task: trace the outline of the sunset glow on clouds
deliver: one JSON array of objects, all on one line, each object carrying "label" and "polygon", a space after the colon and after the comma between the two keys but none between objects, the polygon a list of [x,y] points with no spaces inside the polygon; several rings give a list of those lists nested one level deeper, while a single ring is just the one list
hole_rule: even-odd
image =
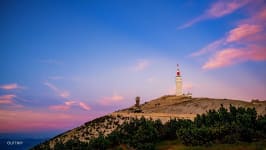
[{"label": "sunset glow on clouds", "polygon": [[237,41],[246,39],[249,40],[257,40],[251,37],[263,31],[263,26],[259,25],[246,24],[242,24],[240,25],[239,26],[235,28],[230,31],[228,36],[226,40],[228,42],[237,42]]},{"label": "sunset glow on clouds", "polygon": [[17,96],[13,95],[3,95],[1,96],[0,97],[0,104],[13,104],[14,102],[13,103],[13,98]]},{"label": "sunset glow on clouds", "polygon": [[82,109],[87,111],[91,109],[92,108],[83,102],[73,101],[73,100],[71,101],[67,101],[63,103],[65,104],[57,105],[53,105],[49,107],[51,110],[55,110],[64,111],[68,110],[73,106],[78,106]]},{"label": "sunset glow on clouds", "polygon": [[219,0],[211,5],[210,9],[207,10],[205,14],[207,16],[211,18],[216,18],[224,16],[234,12],[235,11],[240,8],[244,6],[250,2],[252,1],[250,0]]},{"label": "sunset glow on clouds", "polygon": [[16,109],[14,108],[20,108],[24,106],[20,104],[19,104],[14,101],[14,98],[16,98],[16,95],[10,94],[6,94],[8,95],[0,95],[0,107],[1,105],[6,107],[8,108],[12,108]]},{"label": "sunset glow on clouds", "polygon": [[17,85],[19,84],[13,83],[12,84],[0,85],[0,89],[7,90],[12,90],[22,88],[19,86]]},{"label": "sunset glow on clouds", "polygon": [[204,64],[203,69],[209,69],[221,67],[232,65],[236,63],[238,63],[242,61],[246,58],[245,55],[247,55],[247,52],[244,51],[239,49],[235,49],[231,48],[232,49],[225,49],[218,52]]},{"label": "sunset glow on clouds", "polygon": [[115,103],[118,103],[124,100],[124,97],[116,94],[112,95],[114,96],[108,97],[104,97],[98,102],[102,105],[111,105]]},{"label": "sunset glow on clouds", "polygon": [[55,3],[48,1],[22,1],[16,0],[11,2],[5,2],[0,27],[1,70],[0,83],[0,121],[6,123],[0,125],[0,133],[5,132],[42,131],[65,130],[73,128],[99,116],[134,105],[136,96],[141,96],[141,103],[168,94],[175,94],[175,86],[176,64],[179,64],[184,83],[183,92],[192,92],[194,97],[206,97],[240,99],[248,101],[252,99],[266,99],[266,69],[266,42],[266,11],[265,0],[222,0],[194,2],[188,1],[176,1],[166,2],[162,0],[156,1],[106,1],[102,2],[94,1],[67,1]]},{"label": "sunset glow on clouds", "polygon": [[225,37],[211,43],[199,51],[192,54],[192,56],[199,56],[205,54],[211,53],[209,60],[201,67],[204,69],[211,69],[229,66],[239,63],[247,61],[266,61],[266,51],[265,47],[266,33],[265,23],[266,19],[266,15],[263,15],[266,7],[262,5],[262,8],[258,9],[258,11],[252,13],[249,18],[243,20],[238,22],[241,22],[234,28],[227,33]]},{"label": "sunset glow on clouds", "polygon": [[68,100],[70,96],[70,93],[67,91],[65,91],[61,90],[54,85],[48,82],[45,82],[44,84],[54,91],[58,96],[62,97],[65,101],[63,104],[57,105],[52,105],[48,107],[52,110],[63,111],[69,110],[69,109],[74,106],[78,106],[82,109],[87,111],[91,109],[91,107],[85,103],[80,101],[74,100]]},{"label": "sunset glow on clouds", "polygon": [[91,107],[83,102],[80,102],[78,103],[81,108],[88,111],[89,109],[90,111]]},{"label": "sunset glow on clouds", "polygon": [[250,2],[252,1],[250,0],[218,0],[218,1],[213,3],[208,10],[207,10],[202,14],[204,15],[199,16],[185,24],[179,27],[179,29],[181,29],[189,27],[198,22],[203,21],[208,19],[212,19],[222,17],[231,13],[232,13],[238,9],[244,6]]},{"label": "sunset glow on clouds", "polygon": [[81,123],[87,120],[89,116],[79,116],[70,114],[62,113],[58,113],[43,111],[20,110],[13,110],[15,111],[7,110],[0,110],[0,121],[5,124],[1,124],[0,129],[1,132],[5,132],[6,133],[10,132],[33,131],[44,130],[57,129],[68,128],[72,127],[73,123],[75,124],[75,122]]}]

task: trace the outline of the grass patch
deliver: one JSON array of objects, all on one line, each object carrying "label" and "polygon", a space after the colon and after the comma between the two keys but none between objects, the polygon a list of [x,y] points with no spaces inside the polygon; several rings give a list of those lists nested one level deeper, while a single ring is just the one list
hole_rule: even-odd
[{"label": "grass patch", "polygon": [[244,143],[244,142],[232,144],[216,144],[209,146],[187,146],[183,145],[180,141],[176,140],[170,140],[172,141],[167,140],[169,141],[163,141],[156,144],[156,150],[266,150],[266,140],[262,141],[255,142],[249,143]]}]

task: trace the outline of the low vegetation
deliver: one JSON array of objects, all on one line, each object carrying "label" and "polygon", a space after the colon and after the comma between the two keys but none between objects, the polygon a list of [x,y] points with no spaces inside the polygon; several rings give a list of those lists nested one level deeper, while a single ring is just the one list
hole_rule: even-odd
[{"label": "low vegetation", "polygon": [[232,144],[215,144],[208,146],[205,145],[201,146],[187,146],[183,144],[177,139],[178,140],[165,140],[156,144],[156,146],[155,150],[265,150],[266,146],[266,140],[259,141],[255,141],[251,143],[244,142],[240,142]]},{"label": "low vegetation", "polygon": [[[232,144],[235,145],[241,143],[260,142],[265,145],[266,133],[266,116],[257,115],[255,108],[247,108],[241,107],[237,108],[231,105],[228,110],[222,106],[217,110],[210,110],[204,114],[195,116],[194,121],[183,119],[174,119],[169,121],[164,124],[159,120],[146,119],[143,117],[139,119],[135,118],[132,118],[120,125],[112,132],[108,135],[101,134],[96,138],[91,139],[88,143],[77,140],[70,140],[64,143],[60,140],[56,141],[54,148],[55,150],[60,149],[93,149],[97,150],[114,149],[127,149],[150,150],[166,146],[160,141],[177,141],[176,145],[189,146],[200,149],[201,146],[208,147],[215,145],[227,146]],[[40,147],[37,146],[33,149],[50,149],[49,145]]]}]

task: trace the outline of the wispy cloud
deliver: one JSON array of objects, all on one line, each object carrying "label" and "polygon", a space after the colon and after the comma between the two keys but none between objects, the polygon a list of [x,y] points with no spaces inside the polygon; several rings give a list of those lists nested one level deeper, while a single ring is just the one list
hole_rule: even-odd
[{"label": "wispy cloud", "polygon": [[142,71],[149,67],[151,64],[152,63],[148,60],[144,59],[140,59],[140,61],[139,59],[134,67],[133,67],[135,71]]},{"label": "wispy cloud", "polygon": [[9,90],[22,89],[23,87],[18,85],[17,83],[12,83],[10,84],[0,85],[0,88],[4,90]]},{"label": "wispy cloud", "polygon": [[68,101],[66,101],[65,104],[67,106],[71,106],[77,103],[76,101],[72,100]]},{"label": "wispy cloud", "polygon": [[18,96],[12,94],[8,94],[6,95],[0,95],[0,105],[6,105],[13,108],[20,108],[24,106],[22,105],[21,105],[15,102],[14,99],[15,98]]},{"label": "wispy cloud", "polygon": [[58,88],[54,85],[48,82],[44,82],[44,85],[48,86],[48,87],[54,91],[58,91]]},{"label": "wispy cloud", "polygon": [[108,97],[104,97],[98,102],[102,105],[109,105],[115,103],[120,102],[124,100],[124,97],[120,95],[114,94],[113,95],[113,96]]},{"label": "wispy cloud", "polygon": [[224,45],[225,42],[224,39],[221,39],[217,40],[209,44],[205,47],[196,52],[192,53],[191,56],[196,57],[194,56],[199,56],[207,53],[217,51],[220,47]]},{"label": "wispy cloud", "polygon": [[65,104],[57,105],[53,105],[49,107],[51,110],[55,110],[64,111],[69,110],[71,107],[72,106],[76,104],[77,102],[72,100],[71,101],[67,101],[63,103]]},{"label": "wispy cloud", "polygon": [[265,29],[266,21],[266,14],[265,7],[261,8],[256,8],[253,13],[251,13],[250,17],[246,19],[240,20],[237,26],[229,31],[225,36],[220,39],[209,44],[205,47],[198,51],[191,54],[191,56],[200,56],[206,54],[210,55],[208,60],[204,64],[202,67],[204,69],[212,69],[229,66],[239,63],[247,61],[266,61],[266,48],[265,50],[266,44],[265,42],[266,38],[266,27]]},{"label": "wispy cloud", "polygon": [[51,110],[61,111],[65,111],[70,109],[71,107],[76,106],[80,107],[82,109],[87,111],[91,109],[91,107],[85,103],[83,102],[71,100],[69,101],[64,102],[64,104],[58,105],[53,105],[49,107]]},{"label": "wispy cloud", "polygon": [[44,86],[45,85],[51,89],[59,96],[63,98],[69,98],[70,94],[69,92],[65,90],[61,90],[58,88],[53,84],[49,82],[44,82]]},{"label": "wispy cloud", "polygon": [[228,36],[226,40],[226,42],[237,42],[241,40],[241,41],[243,40],[248,41],[250,40],[253,41],[257,39],[254,39],[254,35],[256,35],[262,31],[263,31],[263,27],[261,25],[253,24],[240,24],[239,26],[230,31]]},{"label": "wispy cloud", "polygon": [[53,84],[49,82],[44,82],[44,85],[48,86],[51,89],[59,96],[63,98],[66,101],[62,104],[58,105],[51,105],[49,108],[49,109],[59,111],[64,111],[68,110],[74,106],[77,106],[84,110],[90,110],[91,108],[90,106],[83,102],[79,100],[69,100],[70,94],[68,91],[62,90],[61,90]]},{"label": "wispy cloud", "polygon": [[79,102],[79,106],[83,109],[86,110],[90,110],[92,108],[90,106],[83,102]]},{"label": "wispy cloud", "polygon": [[178,29],[183,29],[192,26],[192,25],[201,21],[209,19],[213,19],[225,16],[226,15],[230,14],[242,7],[249,3],[252,0],[219,0],[211,5],[202,15],[195,18],[181,26],[178,27]]},{"label": "wispy cloud", "polygon": [[64,98],[68,98],[70,95],[68,91],[62,91],[59,93],[59,97],[60,96]]},{"label": "wispy cloud", "polygon": [[222,67],[228,66],[239,62],[243,61],[242,57],[243,58],[245,54],[245,52],[240,49],[228,48],[230,49],[225,49],[218,52],[205,63],[202,68],[205,69],[210,69]]},{"label": "wispy cloud", "polygon": [[205,15],[210,16],[208,17],[215,18],[220,17],[230,14],[238,9],[242,7],[252,1],[250,0],[220,0],[218,1],[211,6],[210,9],[207,10]]},{"label": "wispy cloud", "polygon": [[228,66],[242,62],[247,61],[265,61],[266,59],[266,49],[262,47],[258,47],[254,45],[251,47],[248,48],[250,49],[242,49],[230,48],[221,50],[218,52],[207,61],[202,67],[204,69],[213,69]]},{"label": "wispy cloud", "polygon": [[0,96],[0,104],[14,104],[13,98],[17,97],[16,96],[11,94],[7,95],[4,95]]}]

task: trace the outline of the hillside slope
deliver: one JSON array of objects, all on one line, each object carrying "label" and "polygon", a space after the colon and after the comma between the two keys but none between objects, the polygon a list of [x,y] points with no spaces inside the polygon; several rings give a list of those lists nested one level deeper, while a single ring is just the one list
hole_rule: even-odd
[{"label": "hillside slope", "polygon": [[[213,109],[218,109],[222,104],[226,109],[231,105],[238,107],[240,106],[245,107],[253,107],[257,109],[258,114],[266,115],[266,105],[265,101],[248,102],[237,100],[220,99],[202,98],[194,98],[183,96],[175,97],[177,96],[167,95],[150,101],[143,104],[138,107],[134,106],[121,110],[115,112],[88,122],[87,122],[81,126],[61,134],[38,146],[36,149],[41,148],[47,147],[53,148],[55,144],[59,141],[64,143],[71,139],[78,139],[83,142],[89,142],[90,139],[97,137],[101,134],[106,135],[110,134],[114,130],[120,125],[127,121],[131,118],[144,116],[146,118],[159,119],[165,122],[172,118],[181,118],[192,119],[198,114],[204,113],[208,110]],[[139,113],[134,113],[136,109],[140,109],[143,112]]]}]

